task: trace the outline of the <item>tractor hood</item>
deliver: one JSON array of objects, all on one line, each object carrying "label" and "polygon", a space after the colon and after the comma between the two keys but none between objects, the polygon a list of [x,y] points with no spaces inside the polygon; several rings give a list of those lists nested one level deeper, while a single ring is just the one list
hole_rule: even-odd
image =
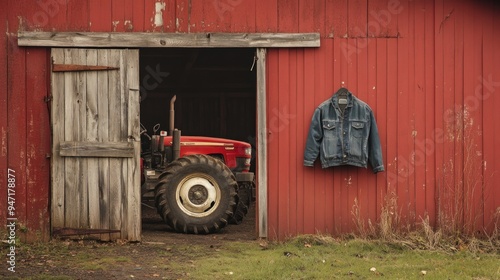
[{"label": "tractor hood", "polygon": [[[244,142],[235,140],[219,138],[199,136],[181,136],[180,141],[181,146],[203,146],[222,147],[226,147],[231,148],[229,147],[240,148],[247,148],[251,147],[249,143]],[[164,142],[165,146],[172,146],[172,136],[168,136],[164,138]]]}]

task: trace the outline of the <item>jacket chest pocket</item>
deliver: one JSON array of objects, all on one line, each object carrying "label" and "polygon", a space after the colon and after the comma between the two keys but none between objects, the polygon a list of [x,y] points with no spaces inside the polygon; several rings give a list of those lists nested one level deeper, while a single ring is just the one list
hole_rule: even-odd
[{"label": "jacket chest pocket", "polygon": [[327,138],[332,138],[336,137],[336,124],[334,121],[328,120],[322,120],[324,136]]},{"label": "jacket chest pocket", "polygon": [[363,131],[365,127],[365,123],[363,122],[352,122],[351,127],[351,135],[354,137],[358,138],[362,138],[363,136]]}]

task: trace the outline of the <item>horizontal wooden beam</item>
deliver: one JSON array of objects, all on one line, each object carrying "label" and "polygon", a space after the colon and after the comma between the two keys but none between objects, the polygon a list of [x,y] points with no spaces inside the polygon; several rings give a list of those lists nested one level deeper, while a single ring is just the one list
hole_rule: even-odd
[{"label": "horizontal wooden beam", "polygon": [[128,158],[134,156],[134,148],[133,143],[129,142],[84,142],[69,141],[65,142],[60,142],[60,156],[65,157],[117,157],[121,158],[124,157]]},{"label": "horizontal wooden beam", "polygon": [[209,48],[223,47],[242,48],[271,48],[294,47],[320,47],[320,33],[147,33],[125,32],[18,32],[18,45],[23,46],[46,47],[86,47],[109,48],[162,48],[160,47],[170,48],[174,47]]}]

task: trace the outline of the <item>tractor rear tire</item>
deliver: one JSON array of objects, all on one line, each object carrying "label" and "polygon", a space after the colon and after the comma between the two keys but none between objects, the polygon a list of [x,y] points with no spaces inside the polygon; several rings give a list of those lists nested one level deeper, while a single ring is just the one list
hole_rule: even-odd
[{"label": "tractor rear tire", "polygon": [[217,159],[206,155],[189,155],[172,162],[167,167],[155,189],[155,200],[157,211],[165,222],[176,231],[181,233],[204,234],[213,233],[218,231],[227,225],[235,210],[237,182],[231,171],[224,163]]}]

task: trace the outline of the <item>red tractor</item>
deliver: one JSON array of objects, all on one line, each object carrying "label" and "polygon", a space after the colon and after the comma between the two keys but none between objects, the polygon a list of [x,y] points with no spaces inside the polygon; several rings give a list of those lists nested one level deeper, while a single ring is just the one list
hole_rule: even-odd
[{"label": "red tractor", "polygon": [[198,136],[180,136],[180,131],[173,128],[173,124],[175,95],[170,102],[170,130],[169,137],[165,131],[159,133],[159,124],[155,125],[153,135],[149,136],[143,126],[141,133],[143,139],[141,160],[142,178],[142,200],[154,197],[156,209],[162,218],[170,227],[179,232],[197,234],[202,233],[206,234],[216,232],[230,223],[239,224],[247,213],[254,194],[254,174],[250,172],[251,152],[251,145],[247,143],[233,140]]}]

